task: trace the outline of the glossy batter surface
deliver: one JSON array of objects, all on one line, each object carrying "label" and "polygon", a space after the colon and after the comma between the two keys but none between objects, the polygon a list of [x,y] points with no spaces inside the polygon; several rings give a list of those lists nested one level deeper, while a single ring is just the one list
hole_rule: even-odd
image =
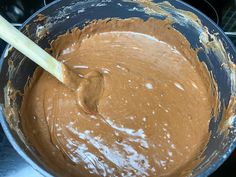
[{"label": "glossy batter surface", "polygon": [[[102,21],[91,24],[81,31],[75,30],[58,38],[52,45],[53,54],[82,77],[93,70],[102,73],[102,93],[97,104],[98,114],[89,114],[85,112],[76,103],[76,94],[67,88],[46,72],[39,70],[35,73],[30,85],[26,89],[21,111],[23,129],[29,141],[41,156],[46,165],[62,176],[173,176],[183,176],[182,169],[193,169],[195,161],[207,143],[209,135],[208,128],[213,106],[209,83],[210,78],[202,65],[195,60],[196,55],[182,35],[173,29],[164,22],[160,22],[150,19],[146,22],[138,19],[130,19],[126,20],[120,20]],[[158,24],[160,29],[155,28]]]}]

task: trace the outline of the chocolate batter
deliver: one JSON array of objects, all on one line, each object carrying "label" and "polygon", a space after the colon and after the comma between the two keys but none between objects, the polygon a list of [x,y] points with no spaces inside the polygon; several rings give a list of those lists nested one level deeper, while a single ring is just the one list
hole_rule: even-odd
[{"label": "chocolate batter", "polygon": [[[77,94],[84,94],[80,89],[77,93],[66,87],[45,71],[38,69],[35,73],[29,85],[26,89],[21,110],[22,126],[26,137],[40,155],[47,166],[58,176],[182,176],[186,174],[186,170],[192,170],[205,146],[209,138],[208,128],[214,101],[211,88],[211,78],[203,64],[198,61],[195,51],[190,48],[190,44],[179,32],[172,28],[168,20],[160,21],[151,18],[145,22],[140,19],[132,19],[123,20],[117,19],[98,20],[88,25],[82,30],[76,29],[57,38],[51,45],[51,51],[53,55],[82,77],[89,73],[93,72],[101,74],[100,85],[92,89],[86,97],[88,102],[97,108],[97,112],[89,113],[76,104]],[[97,90],[102,90],[96,101],[92,101]]]}]

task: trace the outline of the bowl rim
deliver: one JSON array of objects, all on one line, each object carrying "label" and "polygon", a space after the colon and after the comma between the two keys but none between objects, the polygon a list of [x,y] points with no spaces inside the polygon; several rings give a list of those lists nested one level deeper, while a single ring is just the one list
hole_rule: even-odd
[{"label": "bowl rim", "polygon": [[[0,123],[5,134],[10,143],[18,154],[34,169],[42,175],[48,177],[53,177],[53,175],[48,172],[45,168],[41,167],[41,164],[38,164],[29,157],[25,152],[19,145],[16,141],[7,122],[3,112],[3,108],[1,104],[0,107]],[[33,19],[39,14],[46,9],[53,5],[58,3],[63,0],[56,0],[52,2],[41,8],[35,12],[28,18],[26,20],[19,29],[20,30],[21,30]],[[0,58],[0,72],[1,70],[2,64],[6,57],[6,54],[11,45],[7,44]]]},{"label": "bowl rim", "polygon": [[[181,0],[175,0],[179,3],[182,4],[188,8],[190,8],[194,14],[195,14],[200,18],[203,18],[209,22],[209,24],[213,26],[213,28],[217,30],[218,33],[219,31],[219,36],[225,40],[227,44],[227,45],[234,54],[236,57],[236,47],[233,43],[225,33],[221,27],[217,25],[214,21],[202,12],[196,8],[186,3]],[[197,174],[199,177],[203,177],[211,175],[214,172],[229,158],[231,154],[236,148],[236,139],[234,139],[234,140],[226,150],[225,149],[224,155],[218,157],[216,161],[209,166],[204,171]],[[236,130],[236,127],[234,127],[235,128]],[[201,20],[203,19],[199,19]]]},{"label": "bowl rim", "polygon": [[[33,161],[18,144],[14,138],[12,133],[3,113],[3,108],[0,104],[0,123],[2,126],[4,132],[10,143],[19,155],[34,169],[44,176],[54,177],[53,176],[53,175],[48,172],[45,168],[41,167],[41,165]],[[219,32],[220,37],[224,39],[230,49],[235,55],[236,57],[236,47],[233,43],[224,32],[215,22],[202,12],[196,8],[187,3],[180,0],[165,0],[169,2],[173,5],[173,3],[179,3],[181,6],[186,7],[189,9],[195,14],[202,20],[201,18],[205,19],[217,32]],[[219,156],[217,160],[209,166],[203,171],[198,174],[196,174],[197,176],[202,177],[208,176],[218,169],[226,160],[236,148],[236,141],[235,139],[225,151],[223,156]],[[64,0],[56,0],[52,2],[41,8],[31,15],[22,25],[19,29],[20,30],[21,30],[33,19],[39,14],[49,7],[62,1]],[[2,64],[5,58],[5,54],[6,54],[10,46],[11,45],[7,44],[0,58],[0,72],[1,70]],[[164,0],[154,0],[154,2],[158,1],[160,2]]]}]

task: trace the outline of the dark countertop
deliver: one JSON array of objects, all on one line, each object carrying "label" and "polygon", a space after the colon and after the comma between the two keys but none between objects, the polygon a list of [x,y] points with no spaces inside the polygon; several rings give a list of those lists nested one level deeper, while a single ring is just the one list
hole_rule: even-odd
[{"label": "dark countertop", "polygon": [[0,128],[0,177],[30,177],[42,177],[42,175],[41,175],[30,166],[25,160],[21,158],[13,148],[9,142],[3,131],[1,125]]}]

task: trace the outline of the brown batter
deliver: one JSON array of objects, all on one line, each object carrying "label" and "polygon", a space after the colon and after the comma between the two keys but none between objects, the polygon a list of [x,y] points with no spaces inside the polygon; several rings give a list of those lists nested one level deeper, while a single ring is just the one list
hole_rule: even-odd
[{"label": "brown batter", "polygon": [[[171,27],[169,21],[159,21],[151,19],[145,22],[139,19],[129,19],[123,20],[113,19],[96,21],[81,30],[77,29],[60,37],[52,43],[52,54],[82,77],[90,72],[100,72],[102,76],[101,82],[102,92],[97,102],[93,102],[97,108],[97,114],[87,114],[76,102],[76,93],[67,88],[45,71],[37,70],[30,84],[26,89],[21,111],[23,129],[28,140],[38,152],[47,166],[58,176],[184,176],[183,170],[191,170],[196,165],[196,161],[207,143],[209,135],[208,128],[212,110],[214,106],[214,98],[211,93],[211,79],[204,66],[197,60],[195,51],[191,49],[186,39],[178,32]],[[90,90],[92,95],[96,91],[97,87]],[[94,98],[87,94],[88,101]]]}]

